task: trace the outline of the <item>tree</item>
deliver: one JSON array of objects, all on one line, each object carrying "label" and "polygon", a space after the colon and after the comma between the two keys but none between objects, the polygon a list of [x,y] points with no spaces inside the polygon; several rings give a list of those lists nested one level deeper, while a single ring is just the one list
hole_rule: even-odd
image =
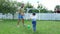
[{"label": "tree", "polygon": [[35,9],[31,9],[30,11],[29,9],[29,13],[39,13],[39,10]]},{"label": "tree", "polygon": [[39,3],[37,8],[39,9],[43,9],[44,8],[42,4],[39,5]]},{"label": "tree", "polygon": [[60,13],[60,5],[56,5],[55,9],[54,7],[55,13]]},{"label": "tree", "polygon": [[5,1],[6,0],[1,0],[0,6],[0,10],[3,14],[8,13],[9,9],[8,11],[10,3],[9,0]]},{"label": "tree", "polygon": [[54,11],[50,10],[48,10],[48,13],[54,13]]},{"label": "tree", "polygon": [[18,2],[15,1],[13,2],[11,2],[10,10],[9,14],[10,12],[13,16],[13,20],[14,18],[14,14],[16,13],[17,9],[17,4],[16,3]]},{"label": "tree", "polygon": [[0,13],[7,14],[7,13],[11,13],[13,16],[13,20],[14,18],[14,13],[16,13],[18,7],[16,6],[18,5],[16,1],[8,0],[0,0]]},{"label": "tree", "polygon": [[33,6],[28,2],[29,3],[25,4],[25,7],[24,8],[26,13],[27,9],[25,8],[33,8]]},{"label": "tree", "polygon": [[40,13],[48,13],[48,10],[44,8],[40,10]]},{"label": "tree", "polygon": [[22,3],[21,2],[17,2],[17,6],[20,7]]},{"label": "tree", "polygon": [[41,3],[40,6],[39,4],[37,8],[39,9],[40,13],[48,13],[48,11]]}]

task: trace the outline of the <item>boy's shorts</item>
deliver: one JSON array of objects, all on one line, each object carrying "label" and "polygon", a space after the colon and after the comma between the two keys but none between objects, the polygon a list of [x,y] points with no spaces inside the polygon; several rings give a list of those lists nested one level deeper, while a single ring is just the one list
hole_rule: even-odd
[{"label": "boy's shorts", "polygon": [[36,21],[31,21],[33,22],[31,23],[36,25]]},{"label": "boy's shorts", "polygon": [[23,17],[20,13],[18,16],[18,19],[23,19]]}]

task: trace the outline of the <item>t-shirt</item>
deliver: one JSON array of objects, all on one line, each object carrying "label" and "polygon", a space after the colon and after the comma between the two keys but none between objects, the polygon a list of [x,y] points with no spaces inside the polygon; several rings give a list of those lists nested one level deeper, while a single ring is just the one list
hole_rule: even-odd
[{"label": "t-shirt", "polygon": [[19,7],[18,9],[19,13],[24,13],[24,8]]},{"label": "t-shirt", "polygon": [[19,13],[23,15],[24,13],[24,8],[19,7],[18,9]]},{"label": "t-shirt", "polygon": [[35,15],[36,16],[31,15],[30,18],[33,20],[31,21],[36,21],[37,20],[37,16]]}]

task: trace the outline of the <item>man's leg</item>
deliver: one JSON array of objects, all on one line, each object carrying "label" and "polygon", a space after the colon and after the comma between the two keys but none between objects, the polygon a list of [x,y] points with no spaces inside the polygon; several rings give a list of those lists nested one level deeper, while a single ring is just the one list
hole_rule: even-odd
[{"label": "man's leg", "polygon": [[17,27],[19,27],[19,25],[20,19],[18,19]]},{"label": "man's leg", "polygon": [[24,16],[21,16],[22,22],[24,26]]},{"label": "man's leg", "polygon": [[18,19],[18,21],[17,25],[19,25],[20,19]]},{"label": "man's leg", "polygon": [[24,19],[22,19],[22,22],[24,26]]}]

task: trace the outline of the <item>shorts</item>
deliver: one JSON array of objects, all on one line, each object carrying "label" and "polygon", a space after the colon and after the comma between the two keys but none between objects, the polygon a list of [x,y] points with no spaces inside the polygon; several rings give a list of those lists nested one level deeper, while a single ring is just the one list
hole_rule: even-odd
[{"label": "shorts", "polygon": [[18,14],[18,19],[23,19],[23,16],[20,14]]},{"label": "shorts", "polygon": [[36,21],[32,21],[32,24],[36,24]]}]

